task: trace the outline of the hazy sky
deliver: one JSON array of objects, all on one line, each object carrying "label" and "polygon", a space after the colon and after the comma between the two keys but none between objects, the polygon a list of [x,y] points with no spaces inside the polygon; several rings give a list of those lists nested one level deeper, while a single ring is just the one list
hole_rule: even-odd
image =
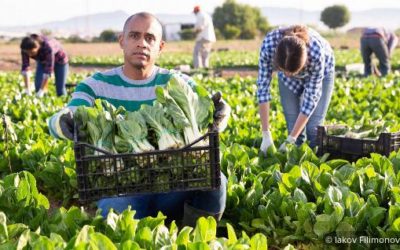
[{"label": "hazy sky", "polygon": [[[202,8],[208,12],[212,12],[215,7],[223,4],[224,0],[121,0],[0,0],[0,26],[28,25],[39,24],[46,22],[64,20],[72,17],[103,12],[122,10],[128,13],[134,13],[138,11],[146,11],[154,13],[186,14],[191,13],[193,6],[199,4]],[[260,7],[290,7],[308,10],[321,10],[326,7],[335,4],[344,4],[352,11],[363,10],[377,8],[400,8],[400,0],[316,0],[237,0],[237,2],[244,3]]]}]

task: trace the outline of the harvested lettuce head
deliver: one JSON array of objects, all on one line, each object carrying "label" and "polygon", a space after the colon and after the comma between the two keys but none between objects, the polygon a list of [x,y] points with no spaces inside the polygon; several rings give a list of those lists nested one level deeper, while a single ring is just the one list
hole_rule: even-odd
[{"label": "harvested lettuce head", "polygon": [[115,138],[115,142],[117,151],[121,153],[137,153],[151,151],[155,149],[148,141],[147,138],[148,133],[145,120],[143,116],[138,112],[129,112],[128,111],[124,119],[116,122],[117,128],[117,135]]},{"label": "harvested lettuce head", "polygon": [[145,119],[146,123],[153,129],[157,136],[159,149],[161,150],[173,148],[178,148],[184,145],[183,141],[180,135],[174,127],[172,123],[165,117],[164,111],[162,106],[158,105],[152,106],[146,105],[142,105],[140,111],[140,112]]},{"label": "harvested lettuce head", "polygon": [[188,144],[202,136],[201,131],[208,127],[208,125],[212,122],[213,108],[213,103],[207,91],[203,88],[199,86],[195,86],[195,90],[181,77],[174,73],[168,83],[165,87],[157,87],[156,90],[157,101],[162,104],[165,109],[167,114],[171,117],[176,128],[183,132],[185,143]]}]

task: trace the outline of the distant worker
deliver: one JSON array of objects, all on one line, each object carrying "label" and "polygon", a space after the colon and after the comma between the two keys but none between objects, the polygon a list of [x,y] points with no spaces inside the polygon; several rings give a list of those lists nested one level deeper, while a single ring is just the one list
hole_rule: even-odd
[{"label": "distant worker", "polygon": [[194,68],[209,68],[209,61],[212,45],[216,40],[214,28],[211,16],[205,12],[201,11],[200,6],[194,6],[193,12],[196,16],[196,22],[194,30],[196,34],[196,41],[193,53],[193,60]]},{"label": "distant worker", "polygon": [[[364,75],[367,76],[372,74],[370,73],[374,73],[379,76],[383,76],[387,75],[390,70],[390,58],[398,42],[398,38],[395,33],[388,31],[384,28],[366,28],[363,32],[360,43],[361,43],[361,52],[364,64]],[[371,56],[373,52],[379,61],[379,71],[371,62]]]},{"label": "distant worker", "polygon": [[23,38],[20,45],[22,60],[22,68],[21,73],[24,77],[25,93],[30,94],[32,90],[30,82],[30,58],[36,60],[35,87],[36,96],[40,98],[47,92],[48,86],[48,81],[52,73],[54,71],[57,96],[61,96],[66,93],[65,86],[68,70],[68,57],[59,42],[55,39],[35,34],[30,34],[32,35]]}]

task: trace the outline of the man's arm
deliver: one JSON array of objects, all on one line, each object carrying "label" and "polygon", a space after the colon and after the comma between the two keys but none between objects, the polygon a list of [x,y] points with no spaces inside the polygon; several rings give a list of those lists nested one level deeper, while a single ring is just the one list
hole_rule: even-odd
[{"label": "man's arm", "polygon": [[388,43],[387,42],[389,55],[391,57],[393,53],[393,52],[396,47],[398,43],[398,38],[394,32],[390,32],[389,34]]},{"label": "man's arm", "polygon": [[275,47],[274,40],[272,37],[267,36],[264,40],[260,51],[259,66],[257,84],[258,87],[257,92],[257,97],[259,105],[259,110],[261,122],[262,131],[269,131],[269,103],[272,99],[270,91],[270,84],[272,77],[273,70],[272,61],[272,57],[273,51]]},{"label": "man's arm", "polygon": [[50,134],[54,137],[58,139],[68,139],[73,140],[74,124],[73,118],[73,114],[79,106],[85,106],[92,107],[97,96],[93,90],[87,83],[92,78],[89,78],[79,84],[72,95],[72,99],[65,108],[53,115],[48,121],[48,125]]},{"label": "man's arm", "polygon": [[30,61],[29,56],[21,51],[21,55],[22,63],[21,73],[23,77],[25,88],[28,94],[29,93],[31,92],[30,75],[31,77],[30,65]]},{"label": "man's arm", "polygon": [[310,117],[314,111],[319,102],[322,95],[322,82],[324,77],[325,65],[325,56],[321,51],[322,49],[316,50],[318,49],[310,48],[314,50],[312,54],[313,54],[312,65],[310,80],[306,84],[304,92],[304,100],[300,109],[300,112],[294,126],[293,130],[289,131],[292,138],[297,138],[306,125]]},{"label": "man's arm", "polygon": [[203,29],[204,30],[206,24],[205,22],[205,18],[203,16],[199,16],[197,19],[197,22],[196,22],[194,30],[196,34],[200,33]]}]

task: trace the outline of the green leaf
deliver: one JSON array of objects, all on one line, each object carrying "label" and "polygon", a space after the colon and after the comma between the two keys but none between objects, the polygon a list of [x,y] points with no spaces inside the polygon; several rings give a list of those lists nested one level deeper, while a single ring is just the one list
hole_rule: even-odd
[{"label": "green leaf", "polygon": [[25,206],[28,206],[30,202],[31,196],[29,185],[26,179],[20,179],[17,189],[16,195],[17,201],[20,201],[25,200]]},{"label": "green leaf", "polygon": [[190,233],[193,229],[193,228],[185,226],[185,227],[181,229],[176,240],[176,244],[179,245],[187,246],[187,245],[190,241]]},{"label": "green leaf", "polygon": [[148,227],[143,227],[137,231],[135,236],[135,240],[142,248],[149,249],[152,245],[152,237],[153,235],[151,229]]},{"label": "green leaf", "polygon": [[266,221],[265,223],[264,219],[258,218],[253,218],[251,222],[251,226],[258,229],[262,229],[266,231],[266,232],[270,231],[266,225]]},{"label": "green leaf", "polygon": [[307,198],[303,191],[301,189],[297,188],[294,191],[293,197],[294,201],[299,202],[307,203]]},{"label": "green leaf", "polygon": [[391,230],[393,230],[397,232],[400,232],[400,218],[396,218],[392,224],[391,225]]},{"label": "green leaf", "polygon": [[296,248],[290,244],[289,244],[282,250],[296,250]]},{"label": "green leaf", "polygon": [[146,217],[140,220],[137,228],[139,229],[143,227],[147,227],[151,229],[152,230],[156,228],[159,225],[164,223],[164,221],[167,217],[161,214],[157,214],[159,215],[156,218],[152,217]]},{"label": "green leaf", "polygon": [[118,249],[116,247],[110,239],[106,236],[100,233],[96,232],[97,233],[91,233],[90,236],[90,242],[92,247],[94,248],[94,245],[97,249],[102,250],[114,250]]},{"label": "green leaf", "polygon": [[117,229],[118,220],[119,216],[115,213],[114,213],[113,209],[112,211],[111,209],[107,215],[106,221],[106,225],[114,231],[118,230]]},{"label": "green leaf", "polygon": [[17,248],[18,249],[22,249],[27,246],[30,239],[30,230],[28,229],[24,231],[18,239]]},{"label": "green leaf", "polygon": [[46,209],[49,209],[50,208],[50,204],[49,201],[46,196],[40,193],[39,193],[37,197],[36,196],[37,200],[37,206],[42,206]]},{"label": "green leaf", "polygon": [[342,222],[339,223],[335,231],[336,231],[337,236],[342,237],[349,237],[355,233],[355,231],[354,227],[350,224],[342,221]]},{"label": "green leaf", "polygon": [[350,212],[350,216],[354,216],[357,213],[361,206],[361,202],[359,197],[353,192],[348,192],[346,197],[345,195],[345,208]]},{"label": "green leaf", "polygon": [[[175,222],[176,221],[172,221],[170,225],[169,232],[169,233],[171,236],[171,238],[174,238],[176,241],[176,234],[178,233],[179,229]],[[173,235],[174,237],[172,237]]]},{"label": "green leaf", "polygon": [[323,189],[328,189],[331,184],[332,186],[333,181],[332,178],[333,180],[331,173],[325,172],[324,172],[320,174],[319,179],[320,184],[325,188]]},{"label": "green leaf", "polygon": [[203,242],[197,242],[193,243],[189,243],[188,246],[188,248],[186,249],[191,250],[210,250],[210,248],[207,243]]},{"label": "green leaf", "polygon": [[310,219],[314,217],[315,216],[314,213],[316,209],[316,207],[315,203],[308,203],[304,204],[299,204],[299,206],[297,210],[296,211],[297,215],[297,219],[298,219],[300,223],[304,223],[307,219]]},{"label": "green leaf", "polygon": [[253,185],[248,191],[245,196],[244,199],[245,204],[247,204],[249,206],[253,206],[259,202],[259,198],[260,198],[259,194],[256,189],[255,185]]},{"label": "green leaf", "polygon": [[261,217],[262,218],[266,220],[268,220],[270,215],[270,211],[267,207],[263,205],[259,205],[258,208],[258,212]]},{"label": "green leaf", "polygon": [[215,239],[216,235],[216,222],[214,218],[210,216],[207,219],[203,217],[199,218],[196,225],[194,232],[194,238],[193,242],[208,242]]},{"label": "green leaf", "polygon": [[158,249],[164,246],[170,245],[173,243],[170,237],[168,228],[164,225],[159,225],[153,232],[153,244],[154,244],[156,249]]},{"label": "green leaf", "polygon": [[325,214],[321,214],[316,216],[316,222],[313,229],[315,234],[317,234],[318,237],[321,238],[332,231],[332,219],[330,215]]},{"label": "green leaf", "polygon": [[90,239],[89,234],[94,232],[93,227],[89,226],[90,225],[85,225],[80,231],[77,236],[75,240],[75,246],[82,242],[88,242]]},{"label": "green leaf", "polygon": [[51,241],[55,243],[59,243],[63,245],[65,245],[66,244],[63,238],[58,234],[54,233],[50,233],[50,237]]},{"label": "green leaf", "polygon": [[122,237],[121,236],[121,241],[126,241],[132,239],[134,239],[136,234],[136,229],[135,225],[131,224],[132,225],[128,225]]},{"label": "green leaf", "polygon": [[386,213],[386,209],[381,207],[369,207],[367,210],[367,214],[368,222],[371,226],[373,228],[378,226],[385,217]]},{"label": "green leaf", "polygon": [[138,243],[135,242],[131,240],[127,240],[123,242],[122,242],[119,247],[118,249],[121,250],[139,250],[141,249]]},{"label": "green leaf", "polygon": [[332,219],[334,219],[335,225],[334,224],[335,228],[337,224],[343,219],[344,215],[344,210],[341,204],[337,202],[336,202],[334,203],[333,204],[334,212],[332,214]]},{"label": "green leaf", "polygon": [[329,186],[327,191],[327,195],[331,203],[337,202],[341,202],[342,198],[342,193],[338,188],[331,186]]},{"label": "green leaf", "polygon": [[8,238],[7,221],[6,215],[2,212],[0,210],[0,244],[2,244],[6,242],[9,238]]},{"label": "green leaf", "polygon": [[346,160],[342,159],[333,159],[335,160],[331,160],[325,163],[328,165],[333,169],[334,169],[338,168],[347,164],[348,164],[350,163]]},{"label": "green leaf", "polygon": [[376,176],[377,174],[372,166],[367,167],[365,168],[365,172],[368,178],[370,179]]},{"label": "green leaf", "polygon": [[14,224],[8,225],[8,232],[9,238],[15,238],[22,234],[24,231],[28,229],[28,226],[24,224],[20,223],[18,223]]},{"label": "green leaf", "polygon": [[399,218],[400,218],[400,205],[396,205],[398,204],[394,205],[390,205],[389,207],[388,216],[388,223],[389,225],[393,224],[396,219]]},{"label": "green leaf", "polygon": [[55,243],[45,236],[40,236],[39,238],[34,240],[32,238],[30,241],[30,247],[34,250],[41,250],[54,249],[56,248]]},{"label": "green leaf", "polygon": [[227,244],[229,245],[228,241],[224,241],[226,242],[223,241],[227,239],[220,239],[222,238],[214,240],[209,243],[209,246],[211,250],[223,250],[224,248],[223,246]]},{"label": "green leaf", "polygon": [[236,234],[234,229],[228,222],[226,225],[227,229],[228,239],[228,244],[234,244],[237,240]]},{"label": "green leaf", "polygon": [[251,237],[250,246],[251,244],[251,250],[263,250],[268,249],[267,238],[262,234],[258,233]]}]

